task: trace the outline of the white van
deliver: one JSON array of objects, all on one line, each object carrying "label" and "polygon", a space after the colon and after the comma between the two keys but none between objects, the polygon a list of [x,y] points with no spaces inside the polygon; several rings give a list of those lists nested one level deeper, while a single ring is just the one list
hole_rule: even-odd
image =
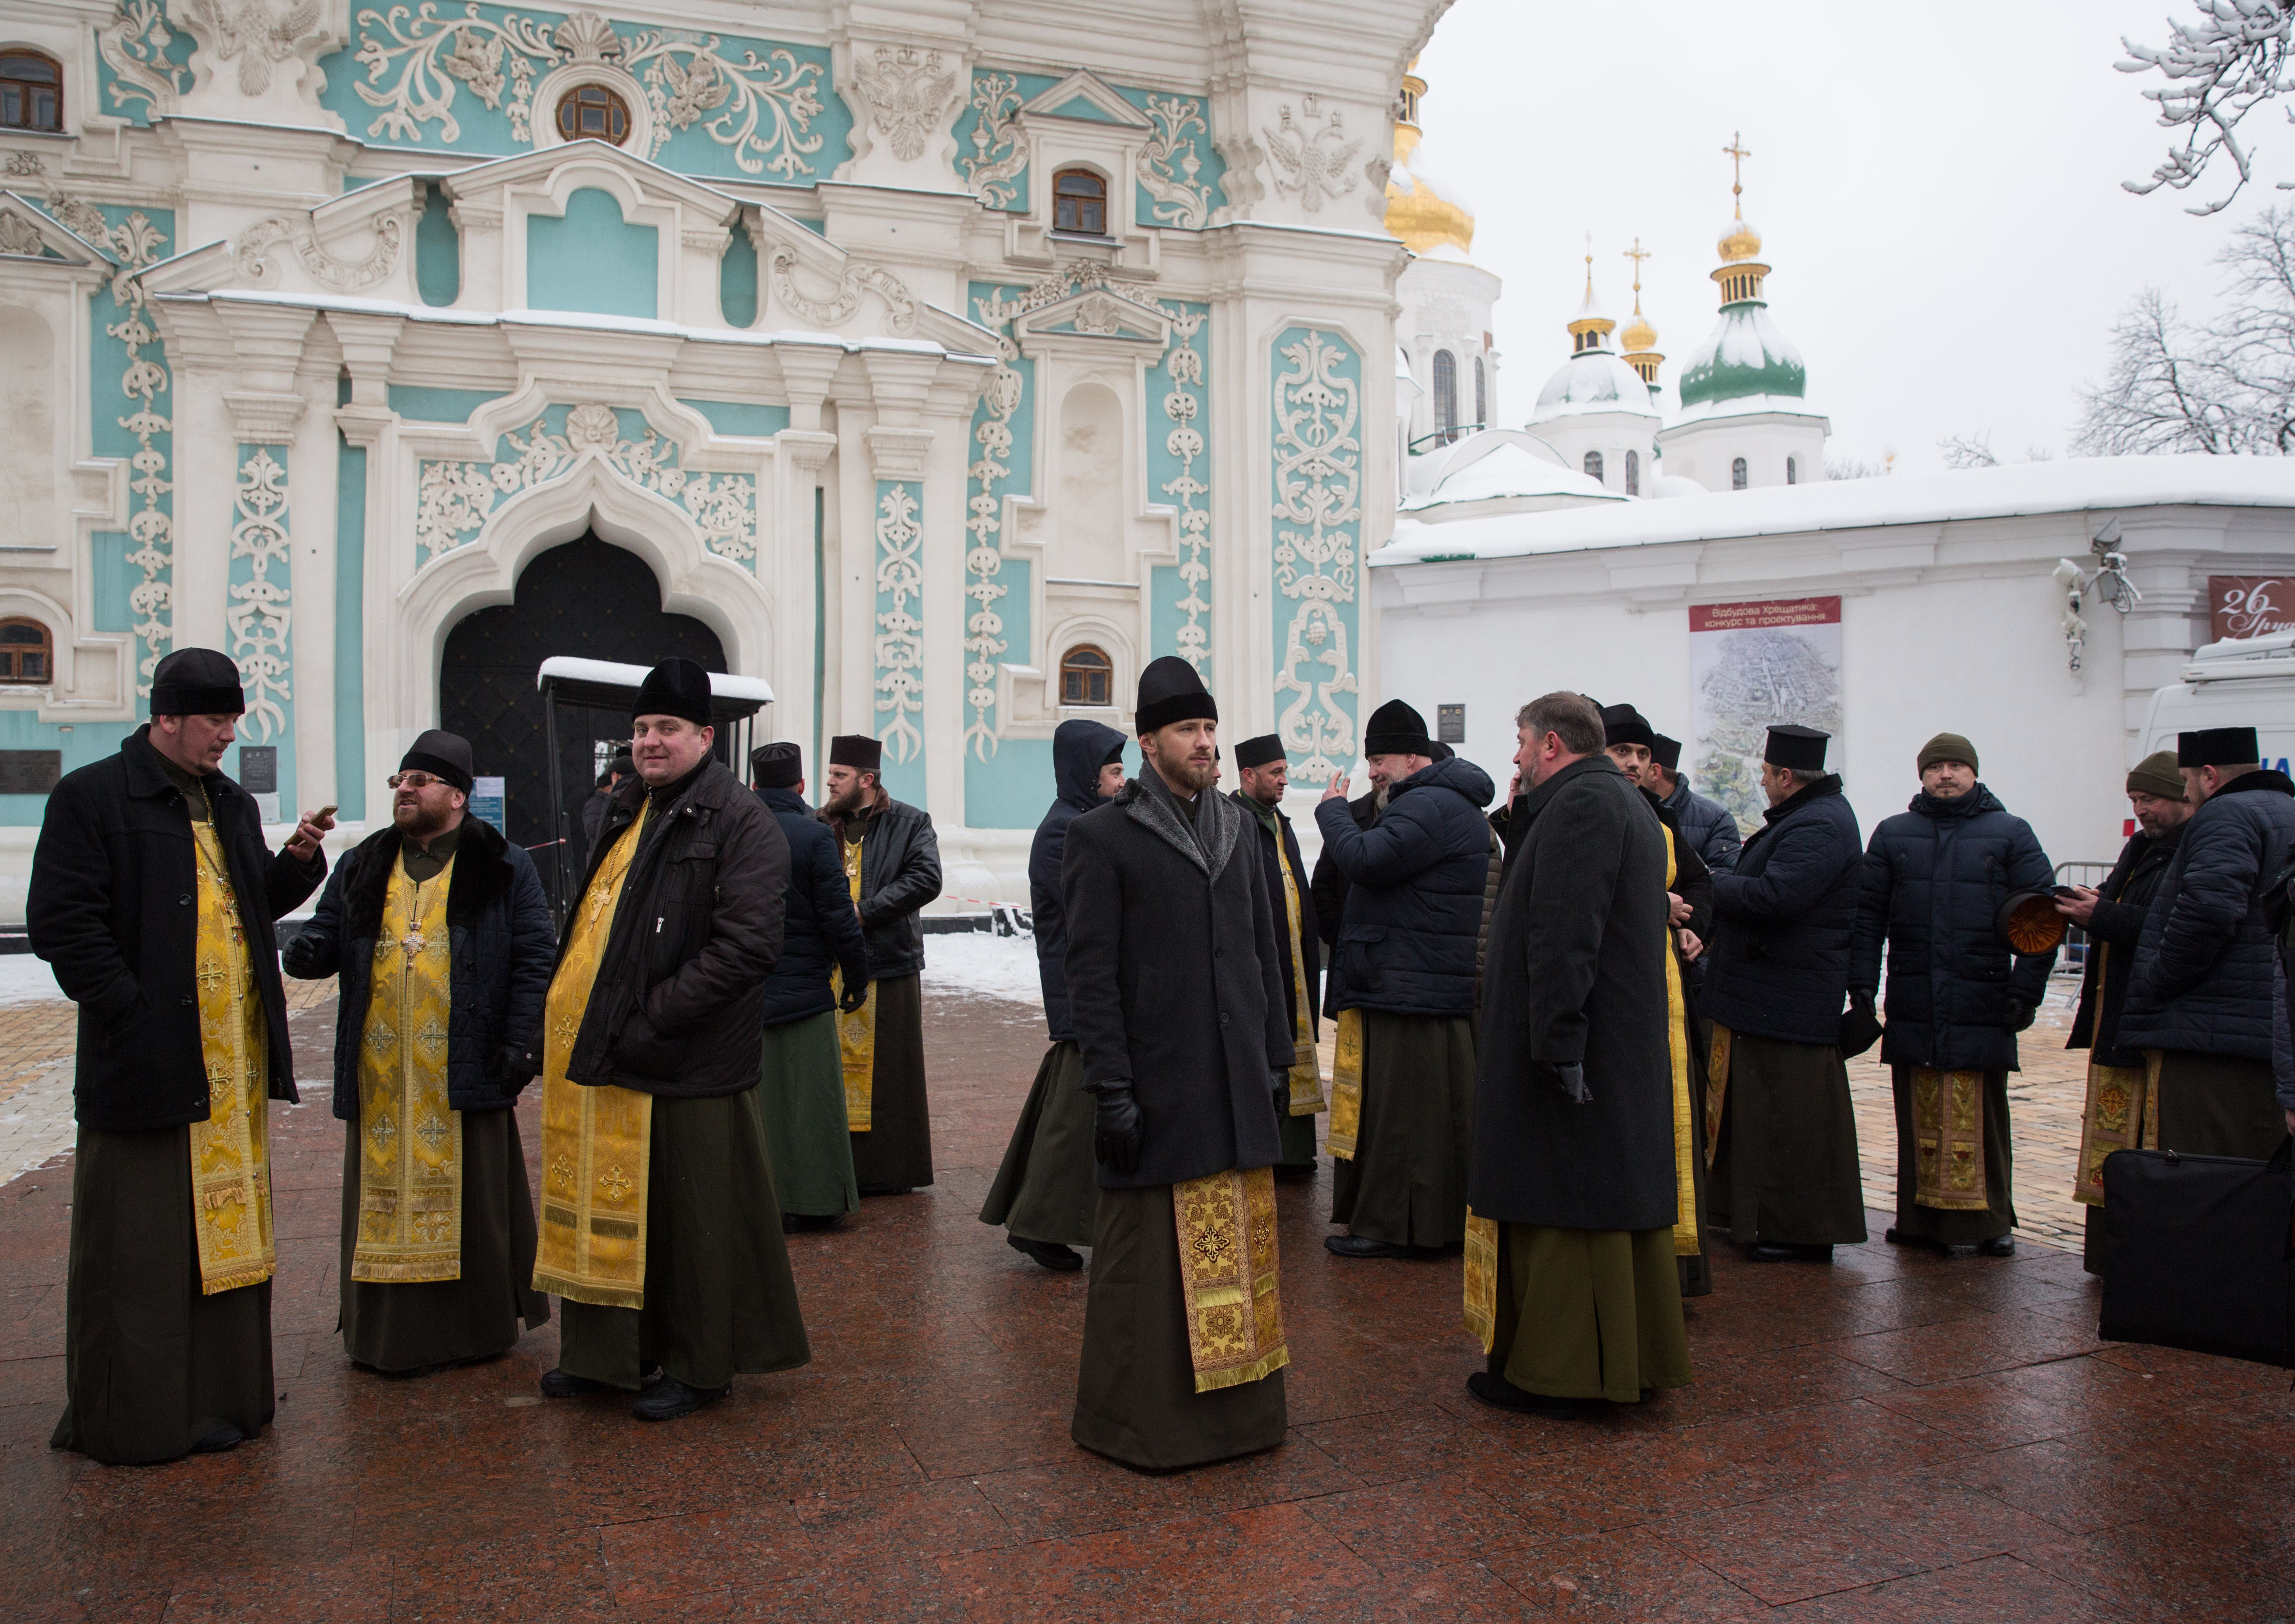
[{"label": "white van", "polygon": [[2178,732],[2218,727],[2252,725],[2258,730],[2263,764],[2286,773],[2295,748],[2295,632],[2281,632],[2251,639],[2218,641],[2201,647],[2183,670],[2181,681],[2155,690],[2144,724],[2142,754],[2176,749]]}]

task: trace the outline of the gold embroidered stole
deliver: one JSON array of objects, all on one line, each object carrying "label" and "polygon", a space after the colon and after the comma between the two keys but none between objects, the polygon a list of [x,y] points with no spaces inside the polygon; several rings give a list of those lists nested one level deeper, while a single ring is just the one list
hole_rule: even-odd
[{"label": "gold embroidered stole", "polygon": [[[2082,1138],[2073,1194],[2076,1203],[2095,1206],[2105,1205],[2102,1163],[2119,1149],[2158,1148],[2158,1103],[2159,1051],[2146,1051],[2146,1065],[2141,1068],[2105,1066],[2090,1058],[2082,1123]],[[2109,943],[2098,944],[2098,989],[2108,973]]]},{"label": "gold embroidered stole", "polygon": [[[1686,1000],[1678,961],[1674,950],[1669,904],[1662,953],[1667,991],[1669,1049],[1672,1081],[1672,1120],[1677,1181],[1677,1216],[1673,1228],[1673,1249],[1678,1256],[1696,1256],[1702,1249],[1695,1212],[1694,1158],[1696,1154],[1689,1072],[1689,1041]],[[1678,874],[1674,829],[1662,825],[1667,845],[1667,889],[1670,894]]]},{"label": "gold embroidered stole", "polygon": [[1916,1067],[1913,1073],[1911,1112],[1914,1125],[1917,1204],[1942,1211],[1982,1211],[1989,1208],[1983,1148],[1983,1073],[1976,1071],[1943,1072]]},{"label": "gold embroidered stole", "polygon": [[611,931],[620,895],[649,815],[649,803],[625,837],[610,851],[575,910],[568,944],[547,997],[544,1019],[543,1145],[544,1182],[534,1288],[592,1305],[636,1309],[643,1307],[651,1095],[613,1086],[584,1086],[568,1079],[567,1070]]},{"label": "gold embroidered stole", "polygon": [[[837,1012],[837,1027],[849,1132],[864,1132],[871,1130],[875,1032],[878,1007],[872,981],[858,1010]],[[863,840],[846,842],[839,836],[850,897],[857,909],[862,887]],[[839,967],[832,969],[832,980],[841,996],[844,991],[843,971]]]},{"label": "gold embroidered stole", "polygon": [[1731,1065],[1732,1031],[1717,1022],[1712,1025],[1704,1117],[1705,1133],[1705,1160],[1710,1170],[1716,1156]]},{"label": "gold embroidered stole", "polygon": [[211,819],[192,823],[196,871],[195,976],[203,1063],[208,1083],[209,1119],[188,1124],[194,1223],[203,1295],[263,1283],[276,1272],[267,1152],[268,1028],[241,912]]},{"label": "gold embroidered stole", "polygon": [[1360,1123],[1363,1073],[1363,1011],[1347,1008],[1338,1014],[1326,1148],[1336,1158],[1351,1160],[1355,1156]]},{"label": "gold embroidered stole", "polygon": [[429,881],[416,882],[406,872],[403,848],[394,861],[370,975],[369,1001],[358,1070],[360,1156],[357,1232],[351,1272],[354,1280],[381,1282],[445,1281],[460,1279],[463,1122],[450,1102],[447,1075],[452,954],[445,908],[453,861]]},{"label": "gold embroidered stole", "polygon": [[1470,1206],[1467,1210],[1464,1250],[1464,1322],[1466,1330],[1477,1338],[1486,1356],[1494,1349],[1496,1330],[1498,1254],[1499,1234],[1497,1221],[1475,1216]]},{"label": "gold embroidered stole", "polygon": [[1304,945],[1297,885],[1278,825],[1276,852],[1283,882],[1288,930],[1291,935],[1294,992],[1295,1064],[1289,1073],[1290,1102],[1289,1115],[1312,1117],[1326,1108],[1308,984],[1303,974]]},{"label": "gold embroidered stole", "polygon": [[1247,1171],[1228,1171],[1172,1186],[1190,1355],[1198,1394],[1260,1380],[1290,1363],[1279,1305],[1276,1204],[1271,1169],[1262,1167]]}]

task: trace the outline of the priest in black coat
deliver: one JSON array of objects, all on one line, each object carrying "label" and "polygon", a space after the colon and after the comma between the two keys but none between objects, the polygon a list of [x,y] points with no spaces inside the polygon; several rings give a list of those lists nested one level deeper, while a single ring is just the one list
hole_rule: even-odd
[{"label": "priest in black coat", "polygon": [[1061,881],[1069,938],[1066,973],[1073,1027],[1094,1104],[1098,1205],[1073,1438],[1082,1445],[1139,1468],[1168,1470],[1267,1450],[1282,1441],[1286,1424],[1271,1168],[1279,1152],[1276,1100],[1295,1060],[1295,1041],[1250,814],[1216,789],[1216,706],[1186,661],[1167,656],[1142,672],[1136,712],[1144,768],[1115,797],[1068,825]]},{"label": "priest in black coat", "polygon": [[1275,1168],[1278,1179],[1311,1179],[1317,1169],[1316,1117],[1326,1106],[1318,1050],[1322,939],[1311,880],[1290,820],[1279,808],[1287,787],[1287,755],[1278,735],[1269,734],[1244,741],[1235,751],[1239,783],[1234,799],[1252,814],[1258,828],[1262,877],[1275,926],[1286,1007],[1292,1013],[1296,1059],[1290,1072],[1287,1106],[1280,1114],[1282,1151]]},{"label": "priest in black coat", "polygon": [[1576,1414],[1583,1400],[1635,1403],[1648,1391],[1691,1382],[1672,1236],[1677,1210],[1673,1097],[1665,973],[1669,933],[1664,833],[1648,802],[1605,754],[1601,714],[1580,695],[1556,692],[1532,702],[1517,717],[1526,828],[1507,871],[1491,931],[1478,1057],[1466,1265],[1468,1322],[1483,1334],[1489,1367],[1468,1377],[1469,1391],[1486,1403],[1559,1417]]}]

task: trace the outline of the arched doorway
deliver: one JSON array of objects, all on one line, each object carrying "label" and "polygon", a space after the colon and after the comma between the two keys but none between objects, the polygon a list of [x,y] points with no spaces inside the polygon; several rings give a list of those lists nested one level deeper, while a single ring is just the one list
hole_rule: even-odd
[{"label": "arched doorway", "polygon": [[[688,657],[715,673],[726,670],[721,641],[702,621],[662,610],[659,584],[644,560],[591,533],[534,557],[518,578],[511,604],[477,610],[456,624],[447,635],[440,666],[440,725],[470,739],[478,773],[505,778],[507,836],[520,846],[543,847],[552,838],[548,796],[548,755],[537,671],[545,657],[568,656],[648,665],[674,656]],[[580,808],[595,780],[595,749],[603,741],[626,742],[629,717],[622,712],[560,707],[560,771],[576,844],[569,867],[579,872]],[[556,867],[535,853],[547,885]]]}]

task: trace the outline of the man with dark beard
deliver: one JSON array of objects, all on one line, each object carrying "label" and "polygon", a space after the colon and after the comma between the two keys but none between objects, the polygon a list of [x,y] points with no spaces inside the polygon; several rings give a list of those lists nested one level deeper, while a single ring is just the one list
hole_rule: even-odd
[{"label": "man with dark beard", "polygon": [[862,1196],[898,1195],[934,1183],[928,1100],[923,1049],[920,975],[924,961],[919,912],[941,894],[943,881],[936,839],[928,813],[894,799],[880,783],[881,743],[866,736],[833,737],[822,818],[838,839],[850,896],[863,926],[868,978],[865,999],[853,1009],[843,1008],[852,991],[840,980],[839,1032],[853,1167]]},{"label": "man with dark beard", "polygon": [[1135,716],[1146,766],[1115,799],[1069,825],[1062,869],[1067,985],[1086,1088],[1096,1096],[1095,1149],[1099,1194],[1073,1437],[1079,1444],[1137,1467],[1157,1470],[1198,1465],[1274,1448],[1286,1429],[1274,1191],[1270,1167],[1279,1152],[1276,1098],[1295,1056],[1292,1018],[1284,1005],[1275,933],[1248,813],[1216,791],[1216,706],[1187,661],[1165,656],[1141,673]]},{"label": "man with dark beard", "polygon": [[2136,828],[2099,888],[2074,887],[2055,906],[2087,938],[2079,1002],[2066,1048],[2090,1049],[2080,1155],[2076,1171],[2074,1199],[2085,1206],[2083,1264],[2087,1272],[2102,1274],[2110,1236],[2103,1217],[2103,1161],[2114,1151],[2158,1146],[2158,1130],[2142,1050],[2121,1044],[2118,1031],[2147,909],[2169,866],[2193,809],[2171,750],[2150,755],[2128,773],[2125,787]]},{"label": "man with dark beard", "polygon": [[548,1296],[532,1287],[536,1221],[513,1106],[527,1079],[521,1059],[538,1034],[556,951],[552,916],[530,856],[484,820],[466,813],[474,766],[467,740],[436,729],[419,736],[390,779],[394,820],[342,859],[314,915],[281,955],[289,975],[340,979],[332,1109],[346,1124],[339,1275],[339,1330],[353,1363],[402,1377],[498,1356],[549,1318]]},{"label": "man with dark beard", "polygon": [[1287,1009],[1291,1010],[1297,1057],[1289,1073],[1287,1106],[1280,1117],[1282,1148],[1275,1171],[1278,1179],[1311,1179],[1317,1166],[1315,1116],[1326,1107],[1317,1045],[1320,971],[1320,934],[1311,889],[1300,883],[1305,869],[1290,820],[1278,808],[1287,788],[1287,757],[1278,736],[1271,734],[1244,741],[1235,751],[1239,782],[1235,799],[1252,813],[1261,838],[1262,872],[1277,930]]},{"label": "man with dark beard", "polygon": [[1115,796],[1123,787],[1123,735],[1099,722],[1075,719],[1062,722],[1054,734],[1053,751],[1058,796],[1036,830],[1029,860],[1032,924],[1050,1046],[1043,1058],[979,1218],[983,1222],[1007,1228],[1008,1244],[1048,1269],[1067,1273],[1083,1266],[1075,1246],[1089,1246],[1098,1200],[1092,1162],[1093,1103],[1082,1086],[1082,1063],[1074,1038],[1064,970],[1068,934],[1058,888],[1067,828],[1079,817]]}]

